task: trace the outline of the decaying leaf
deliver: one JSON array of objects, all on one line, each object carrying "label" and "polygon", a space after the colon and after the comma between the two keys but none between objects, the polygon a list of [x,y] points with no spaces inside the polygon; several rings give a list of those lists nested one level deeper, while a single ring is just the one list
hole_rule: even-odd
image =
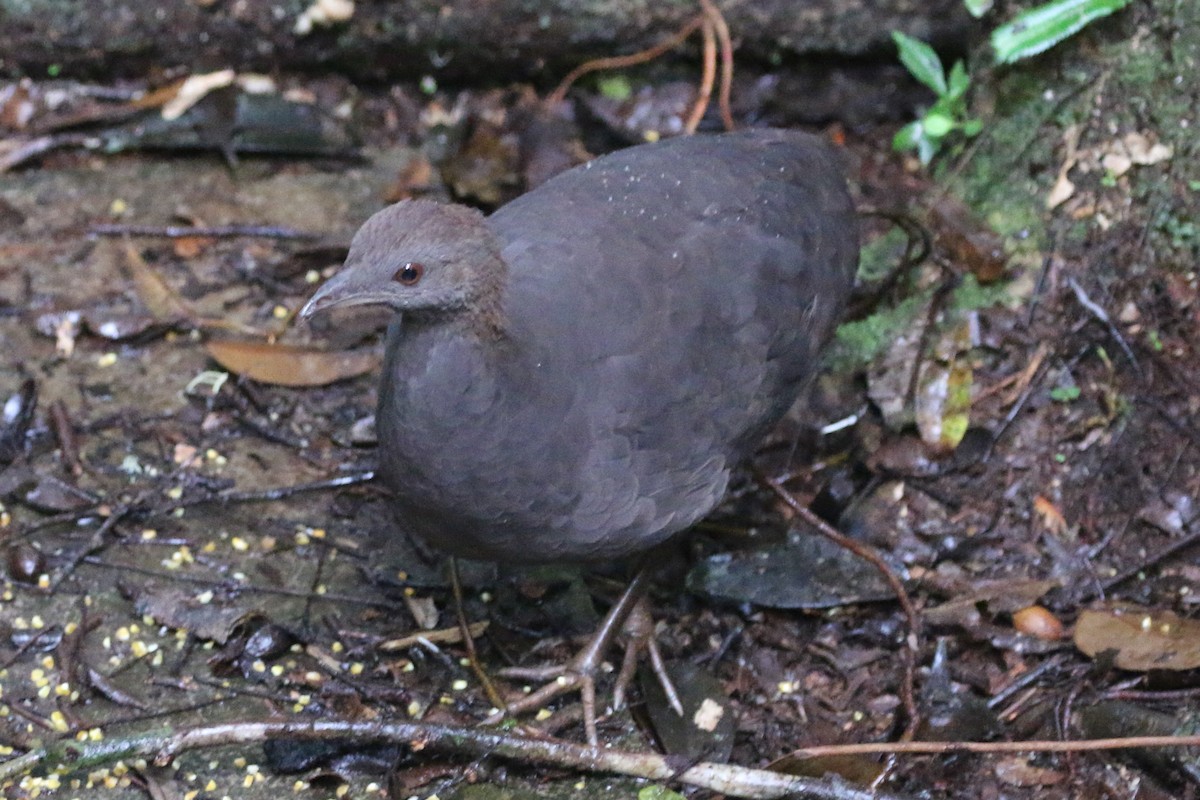
[{"label": "decaying leaf", "polygon": [[355,13],[355,3],[351,0],[315,0],[297,19],[293,29],[294,33],[299,36],[304,36],[310,33],[317,27],[327,27],[348,21]]},{"label": "decaying leaf", "polygon": [[358,376],[370,372],[379,366],[381,359],[379,351],[373,348],[345,351],[328,351],[255,341],[216,340],[206,343],[205,347],[210,356],[226,370],[263,383],[293,387],[315,387]]},{"label": "decaying leaf", "polygon": [[736,726],[729,699],[721,682],[706,669],[684,662],[668,664],[668,671],[684,710],[682,717],[671,707],[657,677],[649,670],[643,670],[639,678],[646,704],[646,712],[663,747],[668,754],[690,758],[703,758],[719,763],[727,761],[732,753]]},{"label": "decaying leaf", "polygon": [[1116,177],[1123,175],[1135,165],[1152,165],[1171,158],[1174,150],[1169,146],[1153,140],[1151,136],[1140,132],[1130,132],[1123,137],[1112,141],[1103,147],[1100,162],[1104,169]]},{"label": "decaying leaf", "polygon": [[929,220],[935,239],[935,244],[959,270],[969,272],[982,284],[992,283],[1003,277],[1007,261],[1002,239],[973,215],[963,202],[947,196],[930,209]]},{"label": "decaying leaf", "polygon": [[1077,124],[1067,126],[1063,133],[1063,138],[1065,153],[1057,175],[1056,182],[1047,197],[1045,202],[1047,210],[1052,210],[1067,200],[1074,194],[1075,185],[1069,178],[1069,173],[1078,162],[1078,147],[1082,126]]},{"label": "decaying leaf", "polygon": [[38,475],[35,485],[23,496],[24,501],[32,507],[48,513],[75,511],[95,505],[99,498],[67,481],[50,474]]},{"label": "decaying leaf", "polygon": [[1064,782],[1067,778],[1067,774],[1061,770],[1034,765],[1028,756],[1013,756],[999,760],[994,767],[994,773],[1001,782],[1010,786],[1025,787],[1055,786]]},{"label": "decaying leaf", "polygon": [[1200,667],[1200,622],[1182,618],[1169,611],[1130,606],[1117,608],[1083,611],[1076,624],[1074,642],[1079,650],[1091,657],[1108,652],[1115,653],[1114,663],[1118,668],[1133,671],[1164,670],[1188,670]]},{"label": "decaying leaf", "polygon": [[235,71],[231,69],[226,69],[215,72],[191,75],[180,84],[174,96],[163,105],[161,113],[165,120],[174,120],[180,117],[197,102],[214,89],[222,88],[232,85],[236,77]]},{"label": "decaying leaf", "polygon": [[261,336],[266,335],[257,329],[228,320],[203,316],[186,300],[175,292],[145,260],[129,240],[124,241],[125,268],[133,281],[140,300],[157,320],[165,323],[184,322],[189,326],[202,330],[232,331]]},{"label": "decaying leaf", "polygon": [[1051,533],[1061,538],[1067,537],[1070,532],[1070,526],[1061,512],[1053,502],[1043,496],[1039,495],[1034,498],[1033,506],[1035,512],[1041,520],[1044,527]]},{"label": "decaying leaf", "polygon": [[939,605],[925,609],[924,616],[928,622],[935,625],[955,624],[970,628],[976,625],[983,611],[993,615],[1016,612],[1034,603],[1060,584],[1055,580],[997,580],[978,582],[969,593],[957,596]]},{"label": "decaying leaf", "polygon": [[792,530],[785,542],[754,550],[719,554],[699,562],[687,577],[687,586],[692,591],[737,602],[748,602],[768,608],[807,609],[830,608],[852,603],[890,598],[893,594],[876,569],[848,551],[824,538]]},{"label": "decaying leaf", "polygon": [[969,319],[964,319],[943,334],[935,343],[935,356],[922,364],[915,401],[916,421],[922,440],[936,449],[947,452],[953,450],[962,439],[968,429],[973,375],[969,354],[973,342],[972,327]]},{"label": "decaying leaf", "polygon": [[914,325],[896,332],[882,357],[875,360],[868,370],[868,396],[880,411],[887,426],[893,430],[899,430],[912,423],[912,410],[908,400],[913,364],[918,362],[918,352],[921,342],[920,326]]},{"label": "decaying leaf", "polygon": [[259,611],[245,606],[215,602],[211,592],[191,593],[172,588],[166,589],[149,589],[136,597],[134,603],[139,614],[153,619],[156,623],[180,630],[186,630],[200,639],[224,644],[239,625],[243,625],[262,615]]},{"label": "decaying leaf", "polygon": [[191,321],[200,317],[190,304],[171,289],[156,271],[152,269],[130,241],[126,240],[124,244],[125,266],[130,277],[133,281],[140,300],[155,317],[161,320],[180,320]]}]

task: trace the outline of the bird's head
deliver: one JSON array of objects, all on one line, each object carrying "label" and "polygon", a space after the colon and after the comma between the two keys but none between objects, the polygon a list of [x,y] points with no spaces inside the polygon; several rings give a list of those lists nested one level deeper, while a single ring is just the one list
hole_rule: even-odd
[{"label": "bird's head", "polygon": [[375,213],[355,234],[344,266],[315,293],[299,313],[304,319],[329,309],[366,305],[383,305],[406,314],[444,315],[459,312],[484,311],[494,306],[503,280],[504,265],[499,253],[500,244],[478,211],[462,206],[442,204],[424,200],[405,200]]}]

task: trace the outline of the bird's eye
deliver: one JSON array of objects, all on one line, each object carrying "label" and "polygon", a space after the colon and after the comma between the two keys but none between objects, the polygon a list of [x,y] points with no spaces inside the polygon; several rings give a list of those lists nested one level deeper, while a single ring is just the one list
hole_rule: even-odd
[{"label": "bird's eye", "polygon": [[424,274],[425,270],[424,265],[418,262],[407,262],[396,271],[393,276],[393,280],[405,286],[412,286],[418,283]]}]

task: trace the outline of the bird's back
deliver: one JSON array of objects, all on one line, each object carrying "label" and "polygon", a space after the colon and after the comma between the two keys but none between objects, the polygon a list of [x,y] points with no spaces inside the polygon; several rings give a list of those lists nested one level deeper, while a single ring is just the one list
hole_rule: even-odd
[{"label": "bird's back", "polygon": [[[497,211],[487,222],[499,237],[508,272],[503,305],[509,340],[492,354],[460,353],[482,381],[455,424],[436,430],[445,447],[418,447],[429,473],[452,470],[454,487],[439,487],[445,508],[429,510],[420,499],[409,508],[423,537],[464,555],[526,561],[615,557],[649,547],[706,515],[727,488],[729,473],[794,401],[816,366],[818,348],[826,340],[852,285],[858,250],[853,210],[835,157],[823,142],[806,134],[755,130],[719,136],[699,136],[625,150],[565,173]],[[421,392],[419,381],[404,390],[410,399]]]}]

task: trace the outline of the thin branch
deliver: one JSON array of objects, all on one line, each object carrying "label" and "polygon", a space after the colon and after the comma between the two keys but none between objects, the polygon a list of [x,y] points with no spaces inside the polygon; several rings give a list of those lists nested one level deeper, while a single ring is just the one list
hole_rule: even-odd
[{"label": "thin branch", "polygon": [[713,24],[709,16],[705,14],[701,28],[703,43],[702,54],[702,64],[703,68],[701,80],[692,109],[684,123],[683,129],[686,134],[693,134],[696,130],[707,109],[710,102],[716,74],[716,36]]},{"label": "thin branch", "polygon": [[1200,745],[1200,735],[1182,736],[1150,736],[1120,737],[1084,740],[1041,740],[990,742],[962,741],[954,742],[885,742],[816,746],[795,750],[789,756],[798,758],[882,754],[897,754],[940,755],[956,753],[1053,753],[1086,752],[1138,748],[1192,747]]},{"label": "thin branch", "polygon": [[252,225],[194,226],[162,226],[131,224],[97,224],[88,228],[88,235],[93,238],[99,237],[131,236],[165,238],[173,239],[190,237],[213,238],[236,238],[243,237],[258,238],[311,240],[321,238],[324,234],[309,232],[281,226]]},{"label": "thin branch", "polygon": [[764,800],[794,796],[818,800],[901,800],[899,795],[859,789],[837,780],[822,780],[733,765],[701,762],[681,771],[671,759],[654,753],[637,753],[483,729],[405,721],[381,722],[321,720],[305,722],[276,720],[227,723],[181,730],[158,729],[125,738],[111,737],[99,742],[64,739],[0,763],[0,780],[12,779],[38,766],[49,771],[63,765],[80,772],[124,760],[145,758],[160,766],[168,764],[182,752],[217,746],[260,744],[271,739],[333,740],[350,738],[358,742],[403,744],[414,751],[431,750],[478,756],[492,756],[563,768],[631,776],[660,781],[674,781],[736,797]]},{"label": "thin branch", "polygon": [[718,97],[718,105],[723,125],[727,131],[732,131],[735,127],[732,115],[730,99],[734,66],[732,40],[728,26],[718,7],[710,0],[700,0],[704,12],[713,29],[720,47],[721,63],[721,79]]},{"label": "thin branch", "polygon": [[1074,277],[1068,277],[1068,284],[1072,290],[1078,302],[1107,328],[1110,333],[1128,359],[1136,374],[1140,378],[1143,374],[1139,363],[1130,345],[1104,309],[1090,298]]},{"label": "thin branch", "polygon": [[577,67],[565,76],[556,88],[546,99],[547,105],[554,105],[563,102],[570,87],[581,77],[595,71],[627,67],[648,62],[681,44],[705,22],[706,15],[698,15],[667,40],[650,48],[630,55],[601,58],[588,61]]},{"label": "thin branch", "polygon": [[914,693],[916,661],[921,635],[921,618],[900,579],[874,548],[842,534],[800,502],[779,482],[760,473],[759,478],[798,516],[836,544],[872,564],[882,575],[896,596],[906,618],[909,631],[906,646],[901,650],[904,669],[904,681],[900,691],[908,721],[904,736],[910,739],[914,734],[920,719]]}]

